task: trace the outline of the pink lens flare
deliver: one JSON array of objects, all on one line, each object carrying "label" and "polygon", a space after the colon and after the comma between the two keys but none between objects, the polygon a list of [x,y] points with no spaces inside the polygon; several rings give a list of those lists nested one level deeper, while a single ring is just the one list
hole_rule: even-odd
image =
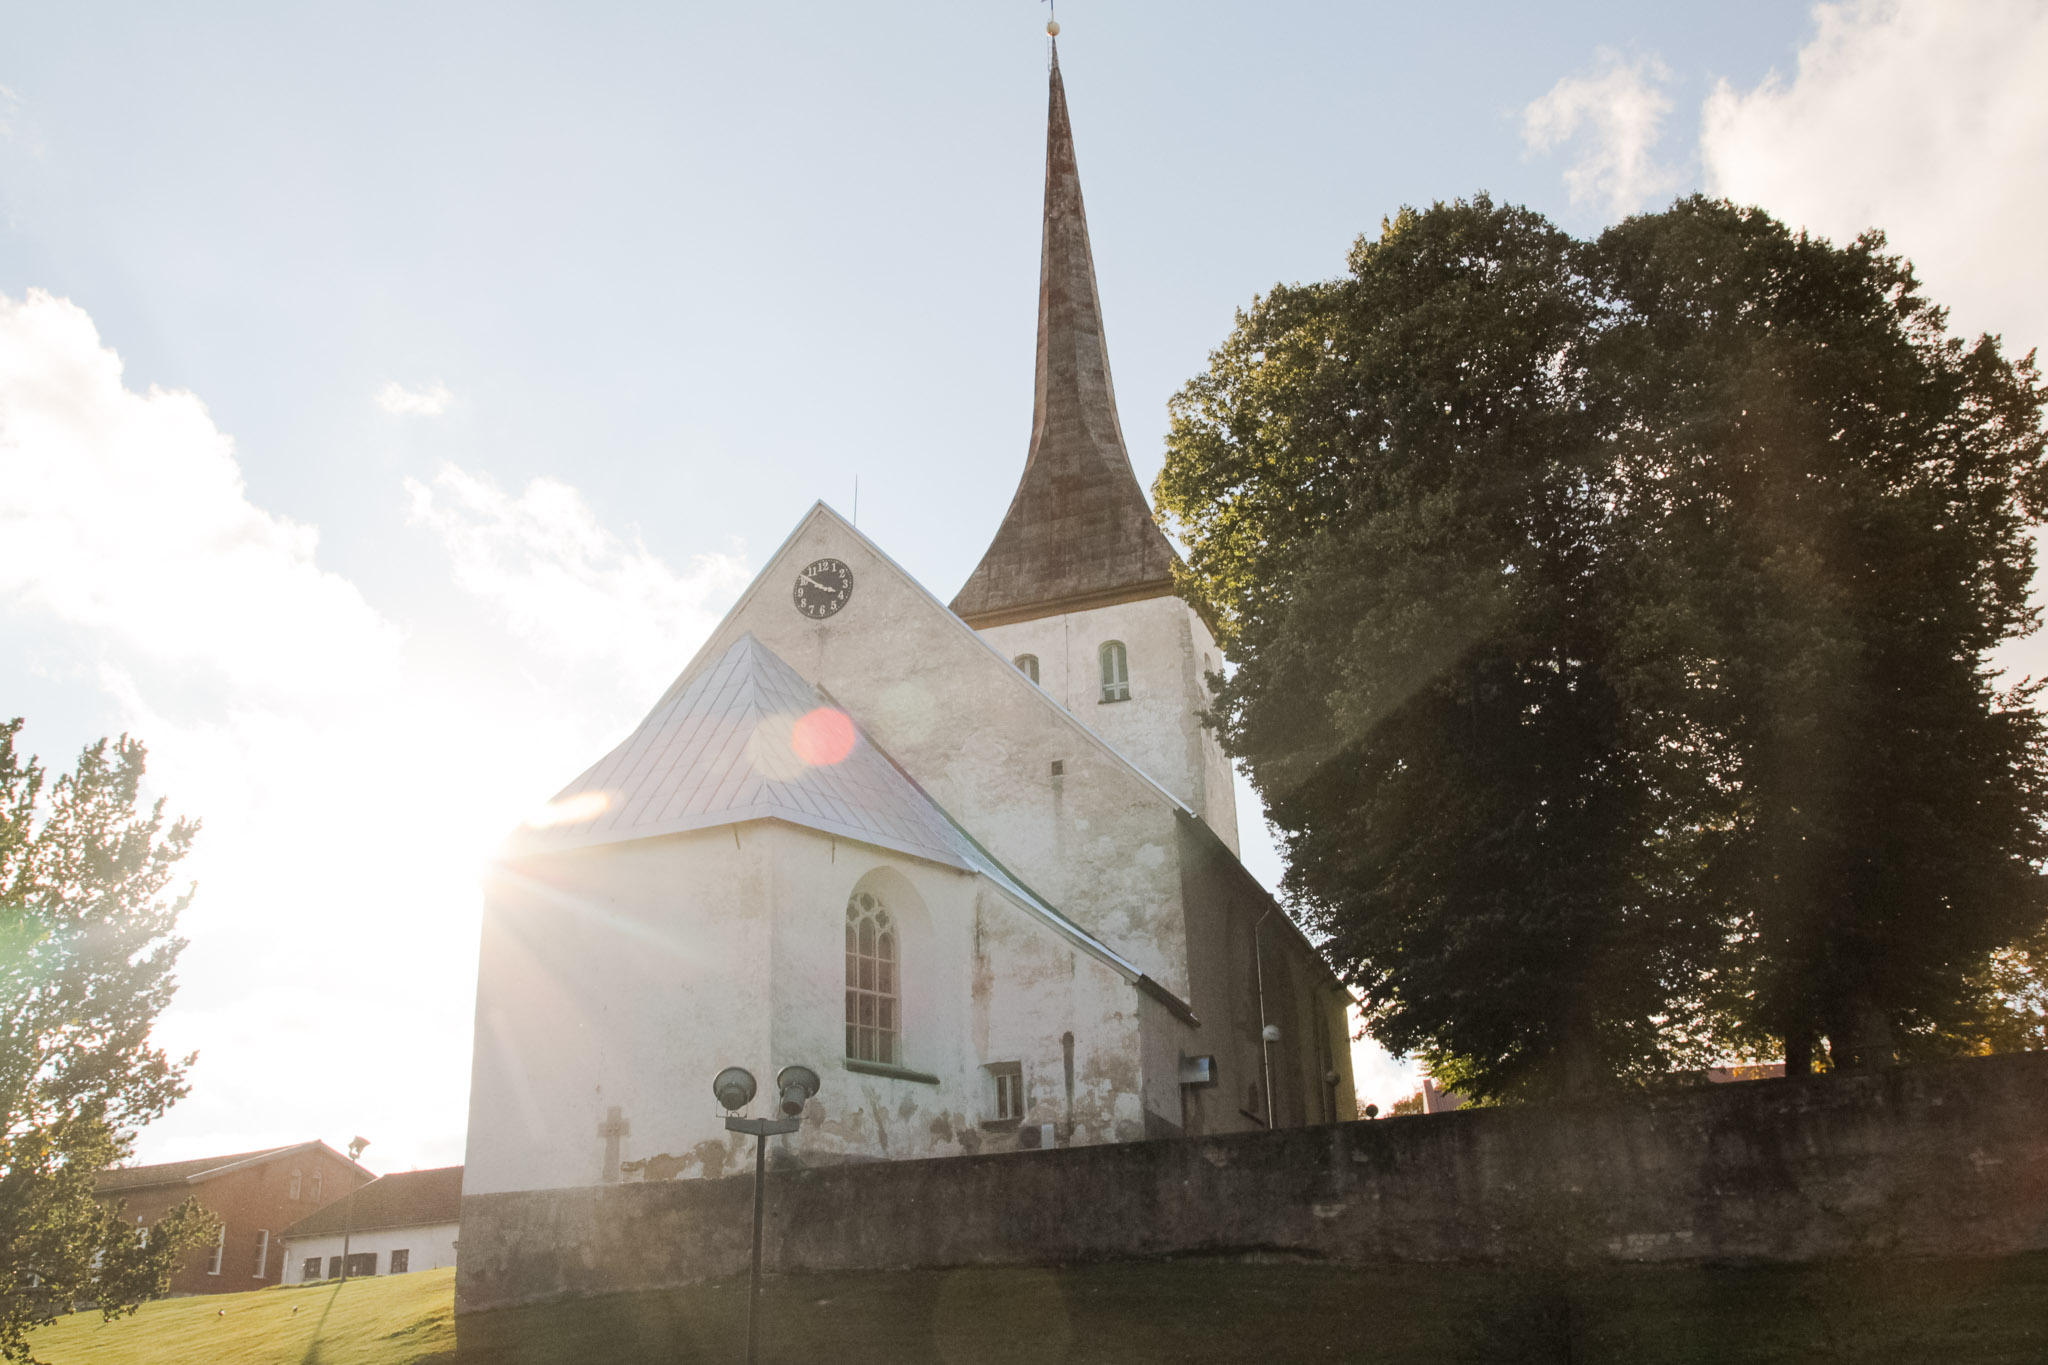
[{"label": "pink lens flare", "polygon": [[791,749],[802,762],[815,766],[832,765],[844,760],[853,748],[856,736],[853,724],[845,713],[834,708],[820,707],[796,720],[791,736]]}]

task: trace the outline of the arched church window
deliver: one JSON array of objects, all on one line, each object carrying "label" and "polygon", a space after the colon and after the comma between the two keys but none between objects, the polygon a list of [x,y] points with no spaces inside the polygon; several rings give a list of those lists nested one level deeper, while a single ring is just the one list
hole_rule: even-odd
[{"label": "arched church window", "polygon": [[1016,657],[1013,662],[1017,669],[1028,677],[1033,682],[1037,684],[1040,680],[1040,668],[1037,656],[1030,654],[1024,654]]},{"label": "arched church window", "polygon": [[1101,701],[1106,702],[1128,701],[1130,693],[1125,645],[1119,641],[1109,641],[1101,645],[1099,653],[1101,672]]},{"label": "arched church window", "polygon": [[846,1056],[851,1059],[894,1065],[899,1063],[900,1024],[898,934],[887,910],[877,898],[866,892],[856,892],[848,901],[846,916]]}]

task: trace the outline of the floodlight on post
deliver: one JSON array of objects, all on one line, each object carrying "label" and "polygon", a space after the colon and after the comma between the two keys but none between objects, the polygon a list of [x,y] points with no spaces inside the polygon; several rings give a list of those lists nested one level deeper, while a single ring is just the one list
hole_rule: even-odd
[{"label": "floodlight on post", "polygon": [[817,1093],[821,1083],[818,1073],[806,1066],[792,1065],[786,1067],[778,1074],[776,1083],[779,1094],[780,1109],[784,1116],[793,1118],[801,1115],[808,1100]]},{"label": "floodlight on post", "polygon": [[713,1094],[726,1112],[723,1124],[727,1130],[756,1136],[753,1239],[748,1304],[746,1361],[751,1365],[757,1360],[758,1308],[765,1202],[765,1143],[767,1136],[794,1133],[800,1128],[802,1110],[822,1085],[818,1073],[803,1065],[784,1066],[776,1080],[778,1106],[785,1118],[747,1119],[736,1113],[752,1101],[758,1087],[752,1074],[743,1068],[729,1067],[719,1072],[713,1083]]},{"label": "floodlight on post", "polygon": [[[340,1283],[345,1285],[348,1278],[352,1230],[354,1189],[343,1197],[345,1202],[344,1219],[344,1246],[342,1260]],[[347,1150],[351,1164],[357,1164],[363,1151],[371,1144],[367,1138],[357,1134],[348,1145]]]}]

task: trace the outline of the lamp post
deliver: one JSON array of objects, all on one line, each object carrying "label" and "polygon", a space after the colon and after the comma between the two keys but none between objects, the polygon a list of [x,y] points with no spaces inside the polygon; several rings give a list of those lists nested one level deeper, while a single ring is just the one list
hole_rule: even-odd
[{"label": "lamp post", "polygon": [[[344,1217],[345,1221],[344,1242],[340,1283],[345,1285],[349,1274],[349,1257],[352,1232],[353,1197],[357,1190],[352,1190],[345,1197]],[[362,1152],[371,1142],[358,1134],[348,1145],[348,1154],[352,1163],[358,1163]]]},{"label": "lamp post", "polygon": [[726,1112],[724,1123],[727,1130],[756,1136],[753,1231],[747,1322],[746,1362],[751,1365],[757,1360],[758,1308],[764,1222],[765,1142],[767,1136],[797,1132],[805,1103],[818,1091],[821,1082],[816,1072],[806,1066],[790,1065],[777,1075],[778,1106],[783,1118],[745,1119],[735,1113],[750,1103],[757,1089],[753,1074],[740,1067],[727,1067],[714,1078],[713,1093]]}]

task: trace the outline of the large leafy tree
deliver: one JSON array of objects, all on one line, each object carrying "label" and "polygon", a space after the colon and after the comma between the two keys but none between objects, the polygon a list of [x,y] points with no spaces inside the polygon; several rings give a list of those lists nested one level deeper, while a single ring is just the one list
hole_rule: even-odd
[{"label": "large leafy tree", "polygon": [[1664,1071],[1717,1050],[1783,1041],[1795,1062],[1824,1036],[1844,1063],[1908,1037],[1956,1044],[1985,1032],[1993,951],[2039,920],[2040,718],[2027,691],[1995,694],[1983,652],[2031,625],[2024,598],[2042,466],[2039,384],[1988,341],[1963,348],[1876,238],[1841,249],[1790,234],[1766,216],[1696,199],[1580,243],[1531,213],[1480,199],[1404,213],[1353,250],[1348,276],[1262,297],[1178,399],[1158,497],[1189,545],[1188,589],[1212,605],[1240,667],[1224,685],[1216,717],[1284,835],[1290,894],[1327,934],[1379,1037],[1479,1096],[1497,1097]]},{"label": "large leafy tree", "polygon": [[97,1172],[128,1154],[133,1133],[185,1093],[184,1071],[192,1059],[174,1060],[149,1042],[153,1023],[174,992],[173,965],[184,943],[175,933],[176,918],[190,898],[164,895],[197,830],[191,821],[167,822],[163,804],[140,805],[146,750],[132,739],[97,743],[83,751],[75,770],[48,784],[45,769],[16,752],[19,719],[0,724],[0,1047],[0,1357],[28,1359],[27,1332],[80,1300],[96,1302],[109,1316],[165,1289],[180,1252],[212,1233],[212,1217],[188,1202],[139,1237],[120,1212],[92,1198]]}]

